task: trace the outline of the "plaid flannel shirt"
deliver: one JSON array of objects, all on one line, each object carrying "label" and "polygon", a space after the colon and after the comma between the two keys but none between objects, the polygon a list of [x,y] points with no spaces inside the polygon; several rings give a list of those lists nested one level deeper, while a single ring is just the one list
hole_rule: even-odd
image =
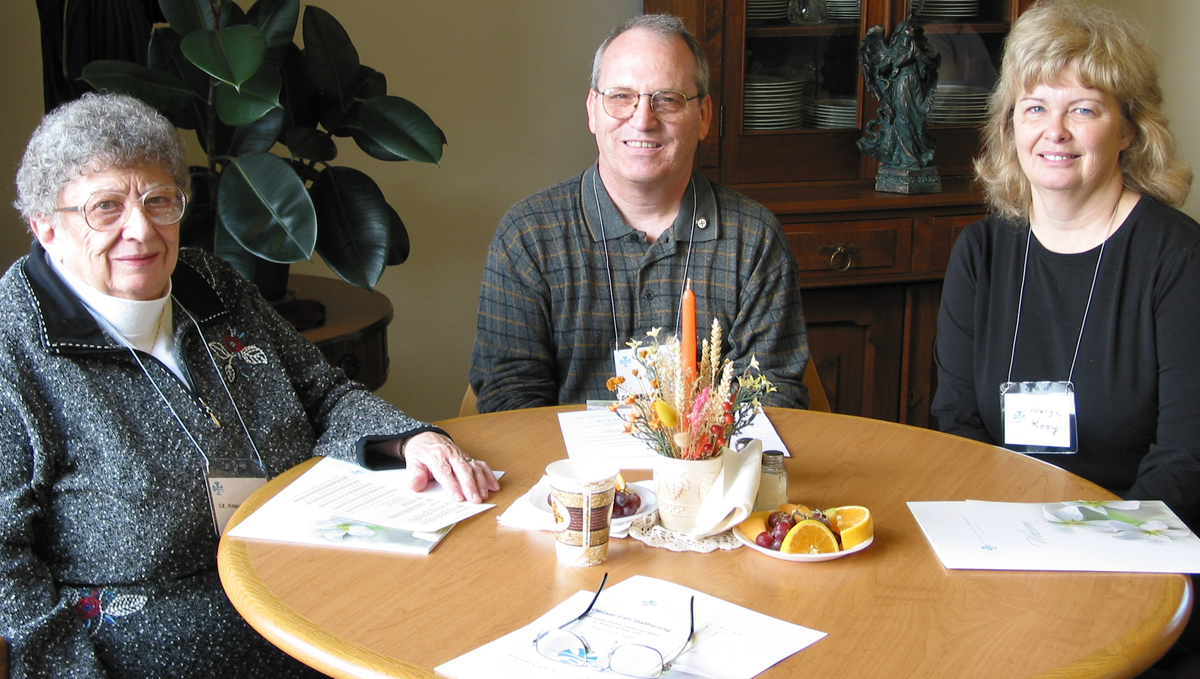
[{"label": "plaid flannel shirt", "polygon": [[502,220],[491,244],[481,289],[476,341],[469,376],[481,413],[613,398],[604,383],[614,372],[613,351],[661,326],[665,335],[678,333],[680,299],[686,278],[694,279],[698,332],[705,337],[714,317],[723,327],[726,356],[733,360],[738,375],[753,355],[778,390],[766,398],[765,405],[806,408],[809,396],[802,380],[809,355],[801,305],[797,265],[776,218],[761,205],[694,172],[674,225],[652,243],[624,222],[593,167],[512,207]]}]

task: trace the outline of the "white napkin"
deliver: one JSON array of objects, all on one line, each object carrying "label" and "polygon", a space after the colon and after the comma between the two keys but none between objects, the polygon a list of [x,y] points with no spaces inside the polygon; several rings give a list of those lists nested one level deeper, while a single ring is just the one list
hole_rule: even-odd
[{"label": "white napkin", "polygon": [[[513,504],[497,517],[499,525],[526,530],[554,531],[553,513],[538,509],[529,497],[534,494],[534,501],[548,489],[548,479],[544,475],[526,494],[512,503]],[[611,538],[626,538],[634,517],[613,518],[609,533]],[[652,490],[654,485],[650,482],[635,482],[633,485]]]},{"label": "white napkin", "polygon": [[702,538],[725,531],[744,520],[753,510],[760,482],[762,441],[754,439],[739,451],[726,448],[722,454],[723,462],[722,470],[701,505],[696,518],[696,526],[687,534],[693,538]]}]

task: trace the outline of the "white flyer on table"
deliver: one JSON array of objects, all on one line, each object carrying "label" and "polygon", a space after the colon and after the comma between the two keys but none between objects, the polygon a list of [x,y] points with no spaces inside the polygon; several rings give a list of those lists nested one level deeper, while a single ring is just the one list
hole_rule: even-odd
[{"label": "white flyer on table", "polygon": [[[651,469],[657,454],[647,443],[624,431],[625,421],[617,414],[605,408],[559,413],[560,427],[569,458],[611,461],[622,469]],[[789,452],[765,413],[760,412],[752,420],[734,439],[755,438],[763,441],[763,450],[780,450],[790,458]]]},{"label": "white flyer on table", "polygon": [[412,553],[428,553],[455,523],[491,508],[493,504],[457,502],[435,482],[421,492],[411,491],[409,474],[405,470],[372,471],[355,464],[325,457],[230,531],[229,536],[324,545],[333,545]]},{"label": "white flyer on table", "polygon": [[[588,615],[566,629],[586,640],[602,667],[610,649],[621,643],[643,644],[656,649],[668,658],[685,643],[689,628],[689,599],[695,596],[695,641],[678,658],[663,678],[700,677],[711,679],[749,679],[827,635],[823,633],[770,617],[668,581],[638,575],[605,589]],[[556,628],[583,613],[595,592],[581,591],[528,625],[435,668],[437,672],[458,679],[597,679],[596,670],[544,658],[537,652],[533,643],[540,632]]]},{"label": "white flyer on table", "polygon": [[1184,573],[1200,573],[1200,539],[1160,501],[1122,501],[1114,500],[1047,503],[955,502],[911,502],[907,503],[943,565],[952,569]]}]

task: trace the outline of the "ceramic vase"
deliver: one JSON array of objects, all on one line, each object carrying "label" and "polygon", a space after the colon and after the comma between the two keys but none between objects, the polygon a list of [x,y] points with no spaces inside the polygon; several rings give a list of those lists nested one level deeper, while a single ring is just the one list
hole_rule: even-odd
[{"label": "ceramic vase", "polygon": [[702,460],[682,460],[659,455],[655,457],[653,476],[658,505],[659,519],[662,526],[672,531],[689,532],[696,524],[696,517],[703,501],[721,473],[723,462],[723,456]]}]

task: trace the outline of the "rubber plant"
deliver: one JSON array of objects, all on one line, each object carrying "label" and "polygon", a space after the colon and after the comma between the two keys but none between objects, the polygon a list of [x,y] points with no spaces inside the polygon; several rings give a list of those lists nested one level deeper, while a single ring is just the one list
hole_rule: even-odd
[{"label": "rubber plant", "polygon": [[[263,271],[279,268],[262,261],[284,265],[311,258],[315,249],[330,268],[347,282],[370,290],[388,266],[404,262],[410,250],[405,226],[374,180],[358,169],[332,164],[338,154],[336,139],[352,139],[368,156],[383,161],[414,161],[439,164],[446,138],[422,108],[401,97],[388,95],[385,75],[360,63],[357,50],[339,21],[315,5],[301,6],[299,0],[257,0],[247,12],[231,0],[158,0],[167,24],[153,30],[146,66],[120,61],[96,61],[86,66],[81,77],[96,89],[130,94],[157,108],[179,128],[195,131],[208,165],[192,168],[193,200],[182,228],[182,241],[214,250],[262,287]],[[304,49],[293,41],[300,23]]]}]

